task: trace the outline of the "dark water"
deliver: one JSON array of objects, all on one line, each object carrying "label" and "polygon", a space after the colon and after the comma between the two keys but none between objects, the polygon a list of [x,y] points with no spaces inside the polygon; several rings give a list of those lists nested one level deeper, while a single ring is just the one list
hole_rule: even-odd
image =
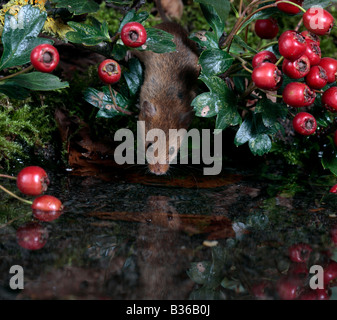
[{"label": "dark water", "polygon": [[[327,299],[337,299],[333,277],[337,271],[333,263],[337,256],[332,234],[335,223],[336,196],[328,192],[333,180],[330,176],[295,175],[290,172],[265,171],[240,173],[225,169],[222,176],[216,177],[211,184],[196,171],[185,180],[190,182],[183,188],[185,178],[172,176],[162,179],[133,174],[131,180],[119,175],[111,175],[109,181],[93,177],[81,177],[70,174],[49,172],[52,183],[47,192],[61,199],[65,207],[63,214],[55,221],[39,222],[33,218],[29,206],[1,193],[0,258],[0,299],[137,299],[141,300],[200,299],[268,299],[317,298],[319,294],[312,287],[314,272],[310,273],[311,266],[321,266],[331,278],[320,292],[320,296]],[[43,230],[46,241],[40,250],[29,250],[18,245],[17,230],[33,221],[38,230]],[[22,266],[24,273],[24,289],[11,289],[11,280],[14,274],[9,271],[13,265]],[[3,181],[6,187],[14,191],[15,184],[10,181]],[[302,262],[295,262],[293,255],[297,252]]]}]

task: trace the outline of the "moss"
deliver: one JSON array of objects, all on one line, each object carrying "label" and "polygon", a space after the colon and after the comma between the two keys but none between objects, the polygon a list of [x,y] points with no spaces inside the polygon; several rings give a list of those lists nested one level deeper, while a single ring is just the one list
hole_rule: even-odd
[{"label": "moss", "polygon": [[30,153],[26,151],[36,146],[43,147],[51,138],[51,134],[54,130],[55,126],[53,121],[47,110],[48,106],[47,105],[36,107],[32,107],[27,100],[23,105],[16,104],[5,97],[3,95],[0,101],[0,163],[6,165],[8,168],[12,162],[18,161],[21,159],[28,159]]}]

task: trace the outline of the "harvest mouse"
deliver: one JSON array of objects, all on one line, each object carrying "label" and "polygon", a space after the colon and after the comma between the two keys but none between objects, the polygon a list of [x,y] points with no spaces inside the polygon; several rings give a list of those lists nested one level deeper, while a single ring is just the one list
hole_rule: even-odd
[{"label": "harvest mouse", "polygon": [[[170,163],[175,159],[181,145],[180,139],[177,140],[177,134],[169,134],[169,129],[187,129],[192,121],[194,114],[191,103],[196,95],[197,78],[199,74],[198,57],[196,44],[188,38],[188,34],[183,27],[176,23],[170,22],[163,22],[155,27],[174,35],[174,41],[176,45],[176,51],[168,53],[164,53],[158,54],[151,51],[136,51],[135,54],[143,63],[145,67],[144,81],[140,93],[140,106],[139,121],[144,121],[145,127],[145,135],[152,129],[161,129],[165,134],[165,140],[160,139],[155,137],[153,141],[144,141],[145,145],[145,151],[150,151],[154,148],[154,155],[158,161],[154,163],[148,160],[148,167],[151,172],[157,175],[164,175],[169,169]],[[166,147],[162,144],[158,146],[160,141],[166,141]]]}]

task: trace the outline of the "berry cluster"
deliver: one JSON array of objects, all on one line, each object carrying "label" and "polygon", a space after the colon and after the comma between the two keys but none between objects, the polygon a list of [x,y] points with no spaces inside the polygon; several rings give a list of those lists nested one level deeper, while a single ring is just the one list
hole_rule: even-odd
[{"label": "berry cluster", "polygon": [[[50,181],[46,172],[43,168],[36,166],[28,166],[21,170],[16,177],[1,175],[4,178],[15,179],[18,190],[22,193],[29,196],[37,196],[33,201],[31,201],[24,199],[14,194],[2,186],[0,188],[12,196],[23,202],[31,205],[33,216],[36,220],[47,222],[57,219],[63,213],[63,203],[57,198],[50,195],[42,195],[42,193],[46,192],[49,185]],[[35,221],[32,221],[17,229],[17,240],[20,246],[26,249],[33,250],[41,249],[45,245],[48,235],[44,227]]]},{"label": "berry cluster", "polygon": [[[318,6],[305,10],[301,7],[305,0],[292,0],[293,5],[287,1],[277,0],[276,5],[278,9],[290,15],[298,14],[301,10],[304,12],[302,20],[305,30],[301,32],[293,30],[286,30],[279,37],[277,42],[280,55],[279,60],[273,52],[266,50],[259,52],[253,57],[252,64],[253,68],[252,75],[252,80],[257,88],[269,91],[279,91],[286,75],[288,80],[286,85],[282,86],[283,90],[278,97],[282,97],[283,102],[289,106],[293,117],[292,124],[295,132],[304,136],[309,136],[315,133],[318,125],[316,119],[311,113],[302,111],[301,108],[310,107],[319,97],[323,109],[333,113],[337,113],[337,89],[335,85],[337,78],[337,60],[330,57],[322,57],[319,37],[329,35],[334,25],[334,18],[329,12]],[[256,20],[255,27],[255,32],[261,39],[272,39],[277,37],[279,30],[277,22],[274,18]],[[330,193],[337,193],[337,184],[330,189]],[[337,130],[332,139],[337,147]],[[300,110],[293,114],[294,109]],[[321,127],[317,135],[322,131]]]},{"label": "berry cluster", "polygon": [[[268,297],[268,294],[276,294],[277,298],[284,300],[329,300],[331,293],[331,287],[336,286],[337,276],[337,262],[330,258],[331,253],[327,252],[315,252],[309,244],[303,243],[295,243],[288,248],[288,252],[289,266],[287,272],[275,281],[264,281],[254,284],[251,289],[251,293],[257,298],[264,299]],[[311,266],[317,265],[317,262],[313,262],[316,257],[320,257],[321,261],[319,263],[323,269],[323,276],[322,281],[323,287],[313,288],[310,285],[311,279],[314,275],[314,273],[310,273]],[[336,240],[337,228],[333,228],[331,231],[331,239],[335,246],[337,242]]]},{"label": "berry cluster", "polygon": [[[121,31],[120,36],[123,43],[127,46],[132,48],[136,48],[141,46],[146,43],[147,38],[147,34],[145,29],[143,25],[137,22],[129,22],[124,25]],[[120,80],[121,74],[121,69],[119,63],[112,59],[106,59],[99,65],[98,70],[98,75],[102,82],[109,85],[116,83]]]}]

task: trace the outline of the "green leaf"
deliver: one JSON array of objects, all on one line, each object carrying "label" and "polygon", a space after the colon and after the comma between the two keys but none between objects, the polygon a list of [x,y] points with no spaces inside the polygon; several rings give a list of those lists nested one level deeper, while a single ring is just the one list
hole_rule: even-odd
[{"label": "green leaf", "polygon": [[230,126],[234,126],[240,124],[242,120],[237,108],[235,105],[230,104],[223,108],[221,108],[216,119],[216,124],[215,129],[218,129],[223,130]]},{"label": "green leaf", "polygon": [[218,112],[221,104],[221,100],[218,95],[210,92],[206,92],[199,95],[193,100],[191,104],[194,108],[195,112],[195,115],[199,117],[204,117],[208,118],[217,115]]},{"label": "green leaf", "polygon": [[136,13],[137,12],[133,9],[129,11],[128,12],[124,17],[119,27],[118,32],[121,32],[122,29],[125,24],[129,22],[133,21],[141,23],[145,21],[149,16],[149,13],[145,11],[143,11]]},{"label": "green leaf", "polygon": [[156,53],[161,53],[172,52],[176,50],[176,46],[174,42],[173,43],[174,36],[171,34],[165,31],[155,28],[146,28],[147,35],[147,39],[145,45],[140,48],[148,51],[152,51]]},{"label": "green leaf", "polygon": [[86,24],[69,21],[68,25],[76,31],[71,31],[66,34],[67,39],[71,42],[76,43],[81,43],[85,45],[91,46],[96,45],[103,41],[110,41],[110,38],[108,30],[108,26],[105,21],[101,24],[99,26],[95,26]]},{"label": "green leaf", "polygon": [[248,46],[246,42],[242,40],[240,36],[236,35],[235,35],[233,39],[233,42],[242,47],[243,48],[247,49],[250,52],[254,54],[258,53],[257,52],[256,50],[249,46]]},{"label": "green leaf", "polygon": [[69,86],[68,82],[63,82],[56,76],[48,73],[34,72],[30,72],[32,73],[22,74],[18,75],[8,80],[5,80],[4,83],[8,85],[14,85],[18,87],[22,87],[27,89],[39,91],[49,91],[53,90],[62,89]]},{"label": "green leaf", "polygon": [[329,149],[324,151],[323,156],[321,162],[324,169],[326,169],[330,170],[333,174],[337,176],[337,154],[336,150]]},{"label": "green leaf", "polygon": [[56,4],[56,8],[65,8],[69,10],[69,12],[70,12],[76,15],[80,15],[86,13],[92,13],[98,11],[99,7],[99,6],[95,1],[91,0],[52,0],[51,2],[55,3]]},{"label": "green leaf", "polygon": [[[103,91],[99,91],[93,88],[87,88],[84,92],[84,99],[95,107],[99,109],[98,114],[97,112],[96,117],[112,118],[118,115],[125,115],[125,114],[116,110],[115,106],[110,94],[109,88],[107,86],[103,87]],[[114,92],[114,97],[116,101],[117,106],[121,108],[126,110],[128,105],[128,100],[124,98],[120,93]]]},{"label": "green leaf", "polygon": [[26,89],[21,87],[19,89],[18,86],[14,83],[6,83],[2,82],[1,84],[0,82],[0,92],[6,95],[10,98],[19,100],[23,100],[29,97],[30,92]]},{"label": "green leaf", "polygon": [[129,59],[129,71],[125,71],[124,70],[123,75],[127,83],[131,96],[135,96],[138,92],[143,81],[143,70],[141,64],[138,59]]},{"label": "green leaf", "polygon": [[307,10],[313,6],[317,6],[318,5],[324,8],[330,5],[334,2],[336,2],[337,1],[325,0],[318,1],[316,0],[304,0],[302,7]]},{"label": "green leaf", "polygon": [[254,155],[258,155],[261,156],[264,154],[269,152],[272,146],[271,140],[267,134],[258,134],[253,138],[249,140],[249,147],[251,151]]},{"label": "green leaf", "polygon": [[214,7],[200,3],[200,7],[206,20],[211,27],[215,33],[218,40],[219,40],[223,33],[225,26],[225,21],[222,20],[217,13],[214,8]]},{"label": "green leaf", "polygon": [[254,155],[262,155],[269,152],[271,150],[272,144],[271,140],[267,133],[268,129],[263,125],[261,116],[252,114],[248,114],[237,132],[235,137],[234,142],[237,146],[239,146],[247,142],[251,151]]},{"label": "green leaf", "polygon": [[38,45],[44,43],[53,43],[53,41],[45,38],[37,38],[45,22],[47,16],[47,12],[42,12],[37,8],[28,5],[22,7],[16,17],[7,12],[5,16],[5,21],[2,36],[3,52],[0,63],[0,70],[15,66],[19,66],[30,62],[30,54],[33,48]]},{"label": "green leaf", "polygon": [[203,49],[210,49],[214,48],[215,49],[219,49],[218,41],[215,34],[212,32],[209,31],[205,32],[200,32],[192,33],[190,37],[189,38],[195,42]]},{"label": "green leaf", "polygon": [[204,51],[203,51],[199,58],[199,63],[201,66],[202,72],[207,75],[211,76],[213,75],[217,75],[225,72],[232,64],[234,60],[234,59],[231,55],[226,52],[219,49],[209,49]]},{"label": "green leaf", "polygon": [[219,18],[222,22],[225,22],[228,18],[231,7],[230,5],[230,1],[228,0],[196,0],[196,2],[197,2],[204,5],[212,7],[217,14]]},{"label": "green leaf", "polygon": [[275,125],[279,120],[280,119],[285,119],[286,116],[288,111],[287,107],[283,104],[275,103],[270,100],[271,99],[264,98],[258,102],[254,111],[256,113],[261,113],[262,117],[263,124],[267,127],[271,127]]}]

